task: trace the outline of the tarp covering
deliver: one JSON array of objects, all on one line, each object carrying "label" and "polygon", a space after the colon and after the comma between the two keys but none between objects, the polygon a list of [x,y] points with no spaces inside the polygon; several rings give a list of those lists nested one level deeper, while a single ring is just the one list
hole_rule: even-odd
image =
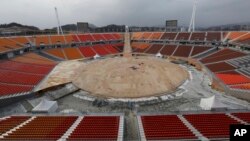
[{"label": "tarp covering", "polygon": [[33,108],[32,112],[39,113],[51,113],[56,111],[58,107],[58,105],[56,101],[49,101],[45,99],[44,99],[34,108]]},{"label": "tarp covering", "polygon": [[206,98],[202,98],[200,102],[200,107],[204,110],[208,110],[219,109],[223,109],[227,107],[219,101],[215,96],[211,96],[213,97]]},{"label": "tarp covering", "polygon": [[164,56],[160,53],[158,53],[157,52],[156,57],[162,58]]}]

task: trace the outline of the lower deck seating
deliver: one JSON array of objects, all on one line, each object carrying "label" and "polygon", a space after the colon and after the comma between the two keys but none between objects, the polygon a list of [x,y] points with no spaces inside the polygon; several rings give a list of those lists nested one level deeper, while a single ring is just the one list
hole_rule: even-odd
[{"label": "lower deck seating", "polygon": [[188,129],[180,119],[175,115],[158,115],[156,116],[141,116],[142,123],[145,135],[147,140],[177,140],[197,139],[197,137],[192,133],[190,129]]},{"label": "lower deck seating", "polygon": [[44,117],[40,116],[42,117],[37,117],[31,121],[27,124],[23,126],[15,131],[6,136],[4,136],[3,140],[27,140],[25,139],[32,140],[56,140],[61,138],[61,137],[69,128],[75,121],[78,118],[75,116],[56,116]]},{"label": "lower deck seating", "polygon": [[250,90],[250,83],[246,83],[248,84],[244,84],[231,86],[231,88],[245,90]]},{"label": "lower deck seating", "polygon": [[93,57],[97,54],[96,53],[92,48],[93,47],[87,46],[83,47],[79,47],[79,49],[83,56],[88,58],[89,57]]},{"label": "lower deck seating", "polygon": [[63,59],[67,59],[66,58],[63,51],[61,50],[63,49],[48,49],[50,50],[45,50],[46,53],[53,56]]},{"label": "lower deck seating", "polygon": [[248,123],[249,125],[250,121],[250,113],[232,113],[232,115]]},{"label": "lower deck seating", "polygon": [[69,137],[68,140],[117,140],[118,136],[119,122],[119,116],[85,116],[83,119]]},{"label": "lower deck seating", "polygon": [[67,59],[70,60],[79,59],[83,58],[83,57],[78,49],[79,48],[64,48],[62,49],[65,54]]},{"label": "lower deck seating", "polygon": [[219,62],[221,63],[217,63],[206,65],[206,66],[210,71],[214,72],[227,71],[236,69],[237,68],[225,62]]},{"label": "lower deck seating", "polygon": [[210,63],[216,62],[229,60],[230,59],[234,59],[234,58],[246,56],[246,54],[242,52],[235,51],[231,49],[223,49],[219,51],[206,57],[202,59],[201,58],[201,62],[205,64]]},{"label": "lower deck seating", "polygon": [[225,138],[229,138],[229,126],[232,124],[240,124],[239,122],[235,120],[224,114],[191,114],[189,115],[184,115],[188,122],[190,122],[192,126],[193,126],[204,136],[210,139],[216,139]]},{"label": "lower deck seating", "polygon": [[116,54],[120,52],[116,49],[116,48],[111,45],[103,45],[104,48],[106,48],[106,50],[112,54]]},{"label": "lower deck seating", "polygon": [[101,45],[95,45],[91,48],[93,48],[94,51],[95,49],[95,51],[98,55],[103,56],[110,54],[106,49],[104,49],[106,48]]},{"label": "lower deck seating", "polygon": [[160,52],[160,53],[164,55],[171,56],[176,49],[177,46],[175,45],[165,45]]},{"label": "lower deck seating", "polygon": [[227,71],[229,72],[217,73],[216,72],[216,76],[227,85],[231,85],[240,84],[250,83],[250,78],[243,75],[235,71]]},{"label": "lower deck seating", "polygon": [[159,53],[163,46],[164,45],[156,44],[153,45],[145,52],[151,54],[155,54]]},{"label": "lower deck seating", "polygon": [[123,52],[124,48],[124,43],[119,43],[115,44],[112,44],[112,46],[116,48],[119,52]]},{"label": "lower deck seating", "polygon": [[21,56],[16,57],[10,60],[18,62],[26,63],[31,64],[34,64],[44,66],[52,66],[56,65],[56,61],[55,63],[54,61],[47,58],[41,56],[35,53],[28,53],[26,54],[25,54]]},{"label": "lower deck seating", "polygon": [[132,49],[134,52],[143,53],[152,45],[145,43],[132,43],[131,47],[132,45]]},{"label": "lower deck seating", "polygon": [[173,56],[184,57],[189,57],[190,53],[192,50],[193,46],[181,45],[179,45],[179,46],[173,55]]},{"label": "lower deck seating", "polygon": [[3,96],[10,96],[14,94],[21,93],[30,92],[33,88],[33,86],[27,86],[15,84],[11,84],[1,83],[0,81],[0,91],[1,89],[0,93],[0,97]]},{"label": "lower deck seating", "polygon": [[7,119],[0,120],[0,135],[4,134],[5,133],[13,128],[14,128],[20,124],[24,122],[30,118],[29,116],[13,116],[6,118]]},{"label": "lower deck seating", "polygon": [[199,46],[194,46],[193,50],[191,54],[191,56],[194,56],[204,52],[207,51],[213,47]]},{"label": "lower deck seating", "polygon": [[43,79],[44,75],[41,75],[26,73],[13,71],[0,69],[0,82],[10,84],[14,84],[29,85],[33,86],[37,84]]},{"label": "lower deck seating", "polygon": [[16,94],[20,94],[26,92],[30,92],[55,66],[55,62],[33,53],[29,53],[22,56],[19,56],[13,59],[0,61],[0,96],[13,96]]}]

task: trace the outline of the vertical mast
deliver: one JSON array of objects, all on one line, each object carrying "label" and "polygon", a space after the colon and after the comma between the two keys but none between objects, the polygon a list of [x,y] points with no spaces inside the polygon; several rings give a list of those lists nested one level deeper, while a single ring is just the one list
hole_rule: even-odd
[{"label": "vertical mast", "polygon": [[62,35],[63,33],[60,23],[58,12],[56,6],[55,8],[55,12],[57,20],[58,25],[57,30],[58,36],[60,33],[60,31]]},{"label": "vertical mast", "polygon": [[195,31],[195,24],[196,10],[197,0],[194,0],[194,2],[192,14],[190,23],[189,27],[188,32],[191,32]]}]

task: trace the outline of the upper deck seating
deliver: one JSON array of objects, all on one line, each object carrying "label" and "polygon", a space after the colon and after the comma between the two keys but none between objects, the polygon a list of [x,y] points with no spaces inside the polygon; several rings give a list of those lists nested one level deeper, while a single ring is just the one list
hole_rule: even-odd
[{"label": "upper deck seating", "polygon": [[149,39],[154,40],[158,40],[162,37],[163,33],[164,32],[155,32],[157,33],[152,33],[152,34],[149,38]]},{"label": "upper deck seating", "polygon": [[191,34],[186,32],[187,33],[183,32],[180,32],[177,36],[176,40],[185,41],[183,40],[188,41]]},{"label": "upper deck seating", "polygon": [[65,40],[63,35],[51,35],[50,38],[51,42],[53,45],[60,44],[65,44]]},{"label": "upper deck seating", "polygon": [[207,41],[214,42],[214,41],[218,42],[221,41],[221,32],[207,32],[206,42]]},{"label": "upper deck seating", "polygon": [[175,40],[175,39],[177,35],[177,33],[164,33],[161,38],[161,40]]},{"label": "upper deck seating", "polygon": [[205,37],[206,33],[204,32],[193,32],[191,36],[191,39],[189,40],[194,41],[204,41],[205,39]]},{"label": "upper deck seating", "polygon": [[91,34],[80,34],[78,35],[77,35],[81,42],[94,42],[95,40],[92,36]]}]

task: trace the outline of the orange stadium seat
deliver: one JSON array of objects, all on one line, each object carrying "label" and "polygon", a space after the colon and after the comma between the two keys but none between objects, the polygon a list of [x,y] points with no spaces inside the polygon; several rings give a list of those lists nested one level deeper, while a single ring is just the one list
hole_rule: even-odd
[{"label": "orange stadium seat", "polygon": [[66,43],[70,44],[76,42],[78,42],[74,39],[73,35],[64,35],[66,42]]},{"label": "orange stadium seat", "polygon": [[148,38],[154,40],[158,40],[162,37],[163,33],[159,32],[155,33],[154,33]]},{"label": "orange stadium seat", "polygon": [[11,50],[15,49],[19,49],[25,46],[20,44],[21,43],[16,43],[16,42],[7,38],[0,38],[0,47],[3,48],[4,51],[4,48]]},{"label": "orange stadium seat", "polygon": [[236,39],[243,35],[247,33],[248,32],[231,32],[228,34],[228,38],[226,39],[232,40]]},{"label": "orange stadium seat", "polygon": [[19,56],[10,60],[23,63],[37,64],[42,65],[53,65],[57,64],[55,62],[51,60],[41,56],[34,53],[29,53],[22,56]]},{"label": "orange stadium seat", "polygon": [[79,48],[65,48],[61,49],[63,50],[68,60],[69,59],[70,60],[79,59],[83,58],[83,57],[78,49]]},{"label": "orange stadium seat", "polygon": [[250,83],[246,83],[248,84],[236,85],[230,87],[232,88],[245,90],[250,90]]},{"label": "orange stadium seat", "polygon": [[96,53],[92,48],[93,47],[86,46],[84,47],[79,47],[80,52],[81,52],[84,57],[93,57],[97,54]]},{"label": "orange stadium seat", "polygon": [[26,37],[11,37],[13,38],[9,38],[9,39],[14,41],[18,44],[25,45],[30,44],[30,43]]},{"label": "orange stadium seat", "polygon": [[106,40],[103,36],[103,34],[92,34],[93,38],[97,41],[105,41]]},{"label": "orange stadium seat", "polygon": [[51,55],[62,59],[66,59],[66,58],[63,51],[61,50],[63,49],[47,49],[49,50],[45,50],[45,52]]},{"label": "orange stadium seat", "polygon": [[58,44],[65,44],[65,40],[63,35],[51,35],[50,38],[51,42],[53,45]]},{"label": "orange stadium seat", "polygon": [[228,71],[230,72],[216,73],[216,76],[226,84],[228,85],[241,84],[250,83],[250,78],[247,77],[235,71]]},{"label": "orange stadium seat", "polygon": [[102,34],[103,36],[106,40],[115,40],[116,38],[112,35],[114,34],[110,34],[104,33],[106,34]]},{"label": "orange stadium seat", "polygon": [[30,37],[30,41],[31,40],[36,43],[34,44],[38,47],[42,45],[50,45],[51,44],[49,40],[49,38],[50,37],[46,36],[40,35],[42,36],[38,36]]},{"label": "orange stadium seat", "polygon": [[143,40],[148,39],[149,39],[149,37],[153,34],[150,32],[144,32],[142,36],[141,35],[141,39],[145,39]]},{"label": "orange stadium seat", "polygon": [[135,40],[141,39],[141,37],[143,34],[143,32],[136,32],[132,33],[132,39]]}]

